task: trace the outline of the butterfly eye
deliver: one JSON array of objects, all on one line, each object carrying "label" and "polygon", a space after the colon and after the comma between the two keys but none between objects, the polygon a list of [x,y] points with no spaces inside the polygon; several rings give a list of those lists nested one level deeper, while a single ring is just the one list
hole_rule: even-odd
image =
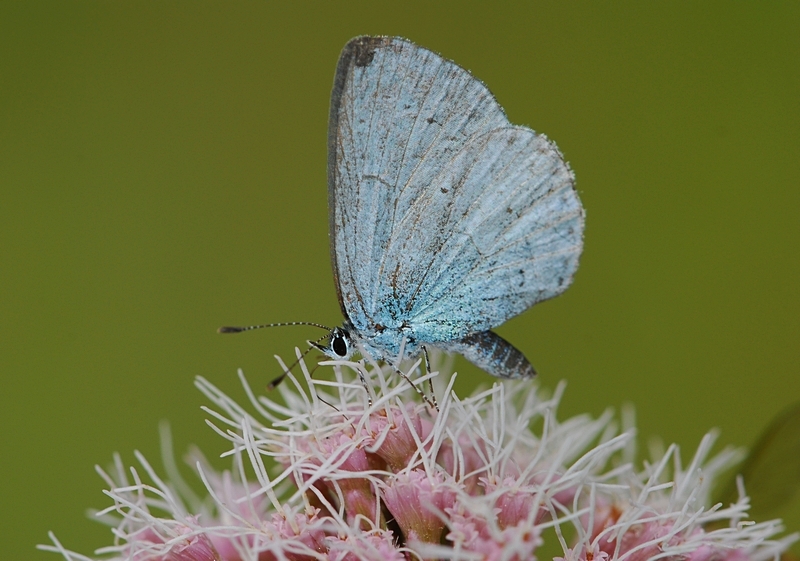
[{"label": "butterfly eye", "polygon": [[348,344],[344,333],[340,330],[335,330],[332,337],[331,342],[331,347],[336,355],[342,357],[346,357],[348,354]]}]

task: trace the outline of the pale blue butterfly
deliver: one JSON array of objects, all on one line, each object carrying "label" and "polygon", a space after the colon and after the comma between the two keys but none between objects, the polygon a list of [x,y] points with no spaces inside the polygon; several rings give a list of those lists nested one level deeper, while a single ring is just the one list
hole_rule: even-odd
[{"label": "pale blue butterfly", "polygon": [[339,302],[346,321],[332,331],[326,345],[313,344],[332,359],[348,359],[356,350],[397,366],[401,358],[416,357],[430,346],[459,354],[493,375],[505,378],[533,377],[535,370],[519,350],[490,330],[535,304],[560,294],[571,284],[583,245],[584,211],[574,187],[574,176],[555,144],[528,128],[511,124],[490,91],[466,70],[403,38],[358,37],[346,44],[338,63],[331,100],[328,136],[328,188],[331,255]]}]

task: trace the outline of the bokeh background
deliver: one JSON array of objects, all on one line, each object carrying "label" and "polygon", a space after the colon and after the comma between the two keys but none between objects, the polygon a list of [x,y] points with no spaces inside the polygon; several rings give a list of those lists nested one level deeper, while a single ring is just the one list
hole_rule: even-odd
[{"label": "bokeh background", "polygon": [[[225,448],[204,423],[203,400],[191,383],[198,374],[242,398],[235,372],[241,366],[256,387],[278,373],[272,354],[288,355],[317,331],[289,328],[232,336],[216,335],[219,325],[298,320],[336,324],[341,320],[330,270],[327,233],[326,136],[329,94],[337,57],[346,40],[358,34],[401,34],[458,62],[488,84],[514,123],[526,124],[554,138],[572,165],[587,212],[585,252],[574,286],[560,298],[542,304],[498,329],[535,362],[544,387],[568,380],[561,416],[635,405],[643,444],[653,434],[681,445],[687,458],[708,428],[721,429],[720,444],[749,445],[775,414],[800,396],[800,3],[546,3],[422,2],[292,3],[179,1],[149,2],[0,2],[0,407],[0,497],[4,558],[56,559],[33,548],[53,529],[66,546],[88,553],[112,540],[107,529],[85,518],[86,508],[108,506],[93,465],[107,465],[116,450],[129,462],[137,448],[159,466],[158,422],[169,419],[179,453],[195,442],[213,457]],[[463,391],[492,380],[459,360]]]}]

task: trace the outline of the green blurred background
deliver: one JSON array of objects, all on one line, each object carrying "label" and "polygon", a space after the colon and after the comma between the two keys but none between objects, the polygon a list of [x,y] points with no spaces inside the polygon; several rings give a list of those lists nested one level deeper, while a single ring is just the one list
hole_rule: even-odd
[{"label": "green blurred background", "polygon": [[[530,3],[490,7],[489,3],[374,2],[339,4],[154,2],[3,2],[0,6],[0,350],[2,446],[0,498],[5,558],[56,559],[33,549],[53,529],[66,546],[86,552],[111,542],[109,531],[85,518],[85,508],[109,505],[92,465],[107,465],[116,450],[129,462],[136,448],[160,465],[157,426],[162,418],[171,421],[178,452],[195,442],[213,457],[225,448],[206,426],[192,378],[201,374],[241,399],[235,368],[242,367],[256,386],[278,373],[272,354],[286,355],[317,331],[287,328],[232,337],[214,333],[219,325],[288,320],[341,321],[329,265],[327,232],[326,135],[329,93],[339,50],[357,34],[401,34],[458,62],[487,83],[514,121],[553,137],[572,164],[587,212],[586,248],[575,284],[566,294],[510,321],[499,330],[532,359],[546,387],[569,380],[561,416],[634,403],[642,436],[658,435],[682,445],[687,458],[709,427],[720,427],[722,444],[749,445],[776,412],[800,397],[800,3]],[[465,388],[492,380],[460,361]]]}]

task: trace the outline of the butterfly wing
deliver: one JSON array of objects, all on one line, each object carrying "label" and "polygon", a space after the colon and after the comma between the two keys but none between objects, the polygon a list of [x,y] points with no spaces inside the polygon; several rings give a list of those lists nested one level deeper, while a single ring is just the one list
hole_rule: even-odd
[{"label": "butterfly wing", "polygon": [[554,145],[529,129],[512,126],[488,89],[461,67],[403,39],[362,37],[350,41],[341,54],[333,90],[329,128],[329,205],[332,260],[342,311],[358,330],[371,325],[403,322],[414,327],[424,342],[448,341],[498,325],[536,302],[560,293],[570,283],[582,244],[583,212],[572,185],[572,175]]},{"label": "butterfly wing", "polygon": [[[427,341],[449,340],[496,326],[541,301],[558,295],[568,287],[578,266],[584,223],[583,209],[573,187],[573,176],[555,146],[542,136],[522,127],[503,127],[472,139],[436,178],[437,189],[426,192],[404,218],[400,230],[407,234],[392,239],[387,254],[397,259],[389,266],[404,267],[409,319],[419,337]],[[421,245],[422,252],[410,250]]]}]

